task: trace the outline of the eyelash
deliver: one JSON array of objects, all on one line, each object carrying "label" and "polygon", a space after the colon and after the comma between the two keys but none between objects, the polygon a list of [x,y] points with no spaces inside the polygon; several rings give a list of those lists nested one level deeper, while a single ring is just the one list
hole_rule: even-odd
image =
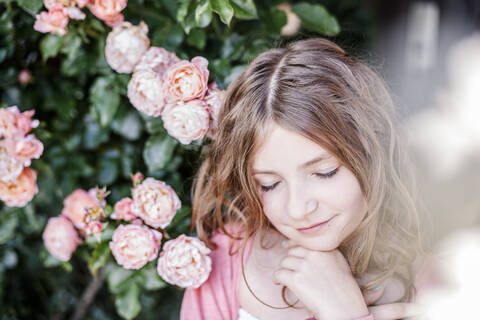
[{"label": "eyelash", "polygon": [[[337,166],[337,168],[329,172],[324,174],[320,173],[314,173],[314,175],[318,177],[323,179],[327,179],[333,177],[337,172],[339,168]],[[277,186],[279,182],[276,182],[275,184],[267,186],[262,185],[260,186],[262,191],[263,192],[267,192],[272,190]]]}]

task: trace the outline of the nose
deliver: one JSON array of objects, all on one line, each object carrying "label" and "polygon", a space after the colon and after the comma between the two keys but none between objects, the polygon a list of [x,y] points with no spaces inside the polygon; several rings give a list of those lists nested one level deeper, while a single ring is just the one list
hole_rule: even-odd
[{"label": "nose", "polygon": [[288,213],[293,219],[298,220],[302,220],[307,216],[317,211],[319,205],[318,201],[313,194],[304,188],[300,186],[290,186],[289,191],[286,207]]}]

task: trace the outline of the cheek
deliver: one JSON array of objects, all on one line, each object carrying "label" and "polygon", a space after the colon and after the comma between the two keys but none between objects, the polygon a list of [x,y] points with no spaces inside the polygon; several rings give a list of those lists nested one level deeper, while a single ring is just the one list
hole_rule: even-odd
[{"label": "cheek", "polygon": [[282,215],[281,207],[282,207],[280,201],[276,200],[276,197],[272,194],[265,193],[262,197],[263,207],[265,216],[274,224],[278,221]]}]

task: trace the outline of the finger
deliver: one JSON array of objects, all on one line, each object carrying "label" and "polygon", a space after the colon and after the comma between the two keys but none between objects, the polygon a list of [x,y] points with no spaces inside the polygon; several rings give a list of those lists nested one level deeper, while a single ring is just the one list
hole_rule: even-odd
[{"label": "finger", "polygon": [[283,240],[282,241],[282,246],[286,248],[290,248],[296,246],[298,246],[298,244],[297,244],[293,241],[289,239],[285,239]]},{"label": "finger", "polygon": [[305,258],[308,252],[308,249],[306,249],[300,246],[293,246],[295,247],[291,247],[288,251],[288,255],[293,256],[300,257]]},{"label": "finger", "polygon": [[380,297],[383,295],[385,289],[383,285],[379,285],[371,289],[364,289],[362,292],[364,299],[365,302],[367,306],[371,305],[381,298]]},{"label": "finger", "polygon": [[295,272],[291,270],[282,268],[277,270],[276,270],[273,275],[273,279],[272,279],[275,284],[279,285],[281,284],[287,286],[291,283],[293,276]]},{"label": "finger", "polygon": [[298,270],[300,265],[301,264],[303,259],[298,257],[288,255],[281,260],[280,265],[283,268],[293,270]]},{"label": "finger", "polygon": [[409,317],[417,316],[420,314],[418,305],[414,303],[391,303],[393,304],[388,304],[376,306],[372,306],[368,308],[370,312],[373,316],[375,320],[392,320],[401,319]]}]

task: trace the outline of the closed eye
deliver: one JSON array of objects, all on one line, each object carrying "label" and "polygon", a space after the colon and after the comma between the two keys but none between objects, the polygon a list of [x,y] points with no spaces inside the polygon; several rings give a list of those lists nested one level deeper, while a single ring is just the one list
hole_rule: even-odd
[{"label": "closed eye", "polygon": [[[337,167],[337,168],[327,173],[314,173],[314,175],[320,178],[325,179],[333,177],[338,171],[339,167]],[[264,186],[266,185],[261,185],[260,187],[262,191],[263,192],[267,192],[273,190],[277,186],[279,182],[273,183],[275,184]]]}]

